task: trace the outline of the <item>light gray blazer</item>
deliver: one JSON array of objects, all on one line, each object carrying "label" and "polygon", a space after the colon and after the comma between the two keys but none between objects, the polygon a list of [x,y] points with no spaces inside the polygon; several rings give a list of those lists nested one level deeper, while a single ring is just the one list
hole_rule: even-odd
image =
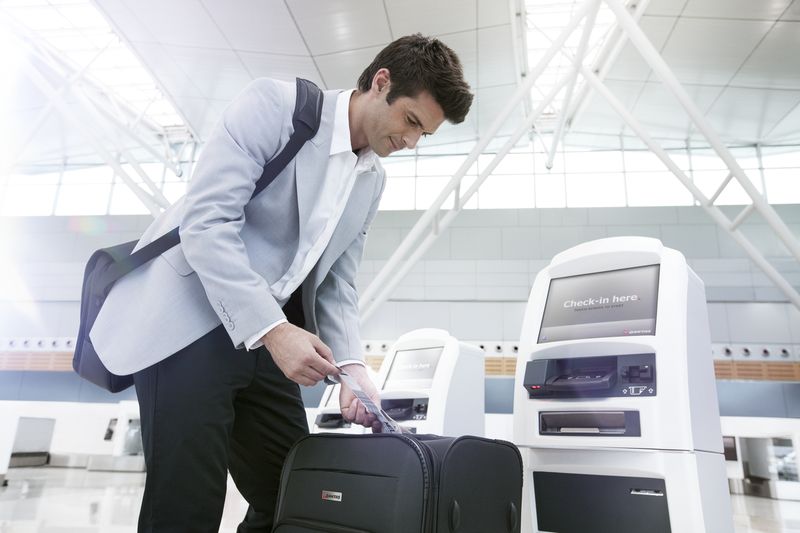
[{"label": "light gray blazer", "polygon": [[[325,91],[321,127],[272,184],[251,201],[250,197],[265,163],[281,151],[292,131],[291,118],[295,103],[295,84],[264,78],[252,82],[227,108],[203,150],[185,197],[159,216],[145,232],[137,248],[179,225],[182,243],[118,281],[112,289],[89,335],[97,352],[109,371],[122,375],[139,371],[182,349],[222,323],[236,348],[268,325],[285,317],[268,286],[279,279],[291,264],[328,166],[337,91]],[[306,328],[315,333],[332,349],[335,359],[362,359],[355,279],[368,228],[375,215],[386,178],[379,162],[373,169],[358,175],[344,211],[325,251],[302,285]]]}]

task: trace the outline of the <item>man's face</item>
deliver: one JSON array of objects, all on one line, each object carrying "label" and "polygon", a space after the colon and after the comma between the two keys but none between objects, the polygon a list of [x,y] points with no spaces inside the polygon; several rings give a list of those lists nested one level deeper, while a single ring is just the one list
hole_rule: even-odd
[{"label": "man's face", "polygon": [[387,104],[386,99],[389,90],[388,85],[381,90],[381,97],[373,101],[369,115],[365,121],[365,132],[369,146],[379,157],[385,157],[391,153],[405,148],[413,149],[422,136],[433,134],[443,122],[445,117],[442,108],[426,90],[412,98],[403,96],[396,98],[391,104]]}]

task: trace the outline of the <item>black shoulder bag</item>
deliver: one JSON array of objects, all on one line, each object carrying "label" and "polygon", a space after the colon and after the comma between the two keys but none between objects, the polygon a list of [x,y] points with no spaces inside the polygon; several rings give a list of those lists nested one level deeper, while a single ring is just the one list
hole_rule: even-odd
[{"label": "black shoulder bag", "polygon": [[[118,376],[108,371],[99,358],[91,342],[89,334],[104,302],[114,283],[123,276],[180,243],[179,228],[175,228],[135,252],[131,253],[138,241],[132,241],[94,251],[85,268],[81,298],[80,321],[73,361],[73,368],[81,377],[111,392],[119,392],[133,385],[133,375]],[[265,165],[251,198],[257,195],[266,188],[296,155],[307,140],[312,139],[319,129],[323,99],[322,91],[311,81],[296,78],[297,97],[292,119],[293,131],[284,149]]]}]

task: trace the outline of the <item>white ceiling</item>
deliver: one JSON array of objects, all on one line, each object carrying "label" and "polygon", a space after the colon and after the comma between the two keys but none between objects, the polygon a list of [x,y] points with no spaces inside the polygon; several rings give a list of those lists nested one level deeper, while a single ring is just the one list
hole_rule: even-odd
[{"label": "white ceiling", "polygon": [[[439,37],[458,53],[464,64],[466,77],[477,93],[474,108],[464,125],[443,129],[435,143],[473,140],[486,131],[517,85],[510,3],[496,0],[273,0],[172,0],[167,3],[157,0],[96,0],[97,5],[149,66],[199,136],[205,137],[227,102],[248,80],[262,75],[288,79],[302,75],[328,88],[354,87],[358,75],[380,49],[396,37],[416,32]],[[776,144],[800,142],[800,0],[651,0],[640,25],[703,112],[727,142]],[[658,137],[681,140],[692,134],[688,118],[632,46],[626,46],[606,79],[612,89]],[[625,132],[622,122],[599,96],[593,96],[572,131],[616,135]],[[509,132],[515,124],[512,119],[501,132]]]},{"label": "white ceiling", "polygon": [[[730,144],[792,144],[800,142],[800,0],[652,0],[639,25],[660,53],[699,108],[724,140]],[[606,79],[610,88],[656,136],[672,139],[685,139],[693,133],[687,115],[663,86],[635,49],[627,44]],[[623,131],[623,123],[600,97],[593,95],[585,113],[573,129],[595,133],[618,134]]]},{"label": "white ceiling", "polygon": [[[464,64],[466,77],[477,95],[472,111],[463,125],[443,127],[431,141],[437,144],[474,140],[486,131],[515,90],[517,82],[516,51],[510,3],[499,0],[115,0],[93,0],[96,6],[142,61],[197,136],[204,140],[227,104],[250,80],[264,75],[289,80],[300,75],[328,88],[353,88],[360,73],[381,48],[397,37],[415,32],[437,36],[456,51]],[[726,143],[800,144],[800,0],[651,0],[640,25]],[[692,134],[688,118],[632,47],[627,44],[606,77],[607,85],[657,137],[681,141]],[[622,122],[598,95],[589,95],[590,100],[572,129],[583,142],[602,146],[626,131]],[[52,149],[80,151],[73,132],[61,130],[55,135],[42,134],[42,144]],[[31,121],[47,101],[32,88],[16,110]],[[522,107],[500,132],[509,133],[522,115]],[[41,152],[35,147],[28,148],[28,159]]]},{"label": "white ceiling", "polygon": [[326,88],[350,88],[380,49],[397,37],[415,32],[438,36],[458,53],[464,64],[466,78],[477,94],[475,109],[465,124],[442,131],[437,142],[472,141],[515,87],[514,46],[512,39],[510,8],[506,3],[495,0],[331,0],[323,2],[304,0],[171,0],[167,5],[159,0],[97,0],[96,4],[153,73],[199,137],[205,138],[224,107],[247,82],[257,77],[266,76],[290,80],[297,76],[308,78]]}]

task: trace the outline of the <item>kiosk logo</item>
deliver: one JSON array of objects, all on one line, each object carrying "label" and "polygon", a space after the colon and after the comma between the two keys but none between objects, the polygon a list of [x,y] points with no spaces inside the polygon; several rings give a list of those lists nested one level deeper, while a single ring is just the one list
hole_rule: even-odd
[{"label": "kiosk logo", "polygon": [[342,500],[342,492],[338,492],[332,491],[322,490],[321,496],[322,500],[328,501],[341,502]]}]

